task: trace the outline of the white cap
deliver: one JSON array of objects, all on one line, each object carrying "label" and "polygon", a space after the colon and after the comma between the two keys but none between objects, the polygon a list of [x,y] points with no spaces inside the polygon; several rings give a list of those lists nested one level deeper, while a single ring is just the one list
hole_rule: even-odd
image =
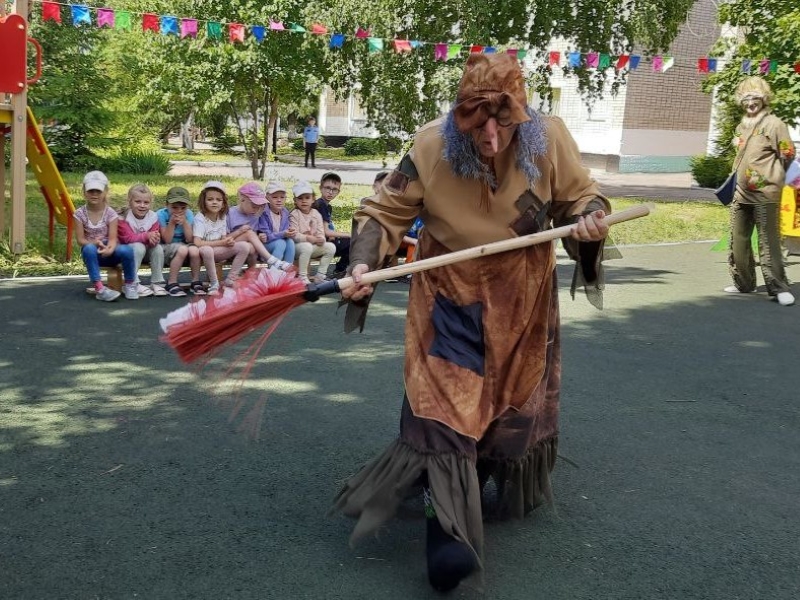
[{"label": "white cap", "polygon": [[265,192],[268,195],[281,191],[285,193],[287,190],[283,183],[279,181],[271,181],[267,186]]},{"label": "white cap", "polygon": [[304,194],[314,194],[313,190],[310,184],[306,181],[300,181],[294,185],[292,189],[294,196],[297,197]]},{"label": "white cap", "polygon": [[105,174],[100,171],[91,171],[86,174],[83,180],[83,187],[85,191],[98,190],[104,192],[109,185],[109,181]]},{"label": "white cap", "polygon": [[222,182],[218,181],[211,180],[206,182],[202,188],[201,192],[208,189],[215,189],[220,191],[227,196],[226,188]]}]

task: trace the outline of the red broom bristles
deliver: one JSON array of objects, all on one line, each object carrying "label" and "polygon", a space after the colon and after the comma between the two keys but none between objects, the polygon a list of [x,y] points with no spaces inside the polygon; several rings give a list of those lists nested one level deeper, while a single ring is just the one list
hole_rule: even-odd
[{"label": "red broom bristles", "polygon": [[[272,269],[263,269],[247,275],[238,282],[235,289],[227,289],[222,296],[199,300],[169,314],[161,323],[166,332],[162,339],[172,347],[184,362],[189,363],[216,352],[226,346],[234,343],[252,331],[270,322],[279,320],[296,307],[306,303],[304,296],[306,285],[292,274]],[[260,338],[261,344],[267,340]],[[268,333],[275,331],[273,326]]]}]

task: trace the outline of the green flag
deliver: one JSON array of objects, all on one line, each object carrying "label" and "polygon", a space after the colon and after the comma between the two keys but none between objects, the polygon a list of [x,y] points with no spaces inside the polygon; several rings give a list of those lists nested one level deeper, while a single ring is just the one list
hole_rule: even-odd
[{"label": "green flag", "polygon": [[132,28],[131,17],[131,13],[128,11],[115,11],[115,28],[118,30],[126,30],[130,31]]},{"label": "green flag", "polygon": [[222,34],[221,23],[217,22],[209,21],[207,24],[207,37],[210,39],[222,39]]}]

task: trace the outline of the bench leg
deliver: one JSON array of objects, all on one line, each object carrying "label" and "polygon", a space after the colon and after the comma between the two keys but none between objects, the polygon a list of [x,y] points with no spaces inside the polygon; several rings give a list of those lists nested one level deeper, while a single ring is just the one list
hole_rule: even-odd
[{"label": "bench leg", "polygon": [[107,286],[112,289],[116,291],[121,291],[123,283],[123,275],[121,267],[117,266],[118,267],[105,267],[107,274]]}]

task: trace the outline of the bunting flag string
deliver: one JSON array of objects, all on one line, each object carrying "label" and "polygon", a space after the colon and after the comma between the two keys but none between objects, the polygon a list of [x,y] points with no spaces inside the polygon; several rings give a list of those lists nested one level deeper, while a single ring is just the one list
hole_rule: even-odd
[{"label": "bunting flag string", "polygon": [[[340,50],[349,39],[365,40],[370,53],[383,51],[388,47],[400,55],[408,54],[425,46],[433,47],[433,61],[449,61],[462,57],[464,53],[496,53],[498,49],[490,45],[382,38],[374,36],[369,28],[358,27],[354,34],[339,32],[329,33],[329,26],[314,21],[308,31],[302,24],[286,23],[273,16],[266,25],[248,25],[237,23],[136,12],[47,0],[30,0],[41,5],[41,20],[63,25],[62,7],[68,8],[72,26],[93,26],[120,31],[133,31],[133,15],[141,20],[141,31],[184,39],[189,38],[196,39],[200,30],[198,23],[204,23],[205,38],[209,40],[224,40],[223,28],[227,28],[227,41],[231,43],[244,43],[248,35],[258,43],[263,42],[270,33],[281,32],[329,36],[329,49]],[[676,64],[676,57],[664,55],[646,56],[625,53],[617,55],[592,51],[588,52],[549,50],[539,57],[548,67],[583,68],[598,70],[636,71],[644,60],[649,62],[653,73],[665,73],[673,68],[690,69],[702,75],[717,73],[724,59],[716,57],[700,57],[686,64]],[[777,72],[780,62],[769,58],[741,59],[740,72],[744,74],[755,73],[764,75]],[[529,54],[529,49],[511,47],[503,51],[522,60]],[[790,67],[800,76],[800,56]],[[93,23],[92,10],[96,15]]]}]

